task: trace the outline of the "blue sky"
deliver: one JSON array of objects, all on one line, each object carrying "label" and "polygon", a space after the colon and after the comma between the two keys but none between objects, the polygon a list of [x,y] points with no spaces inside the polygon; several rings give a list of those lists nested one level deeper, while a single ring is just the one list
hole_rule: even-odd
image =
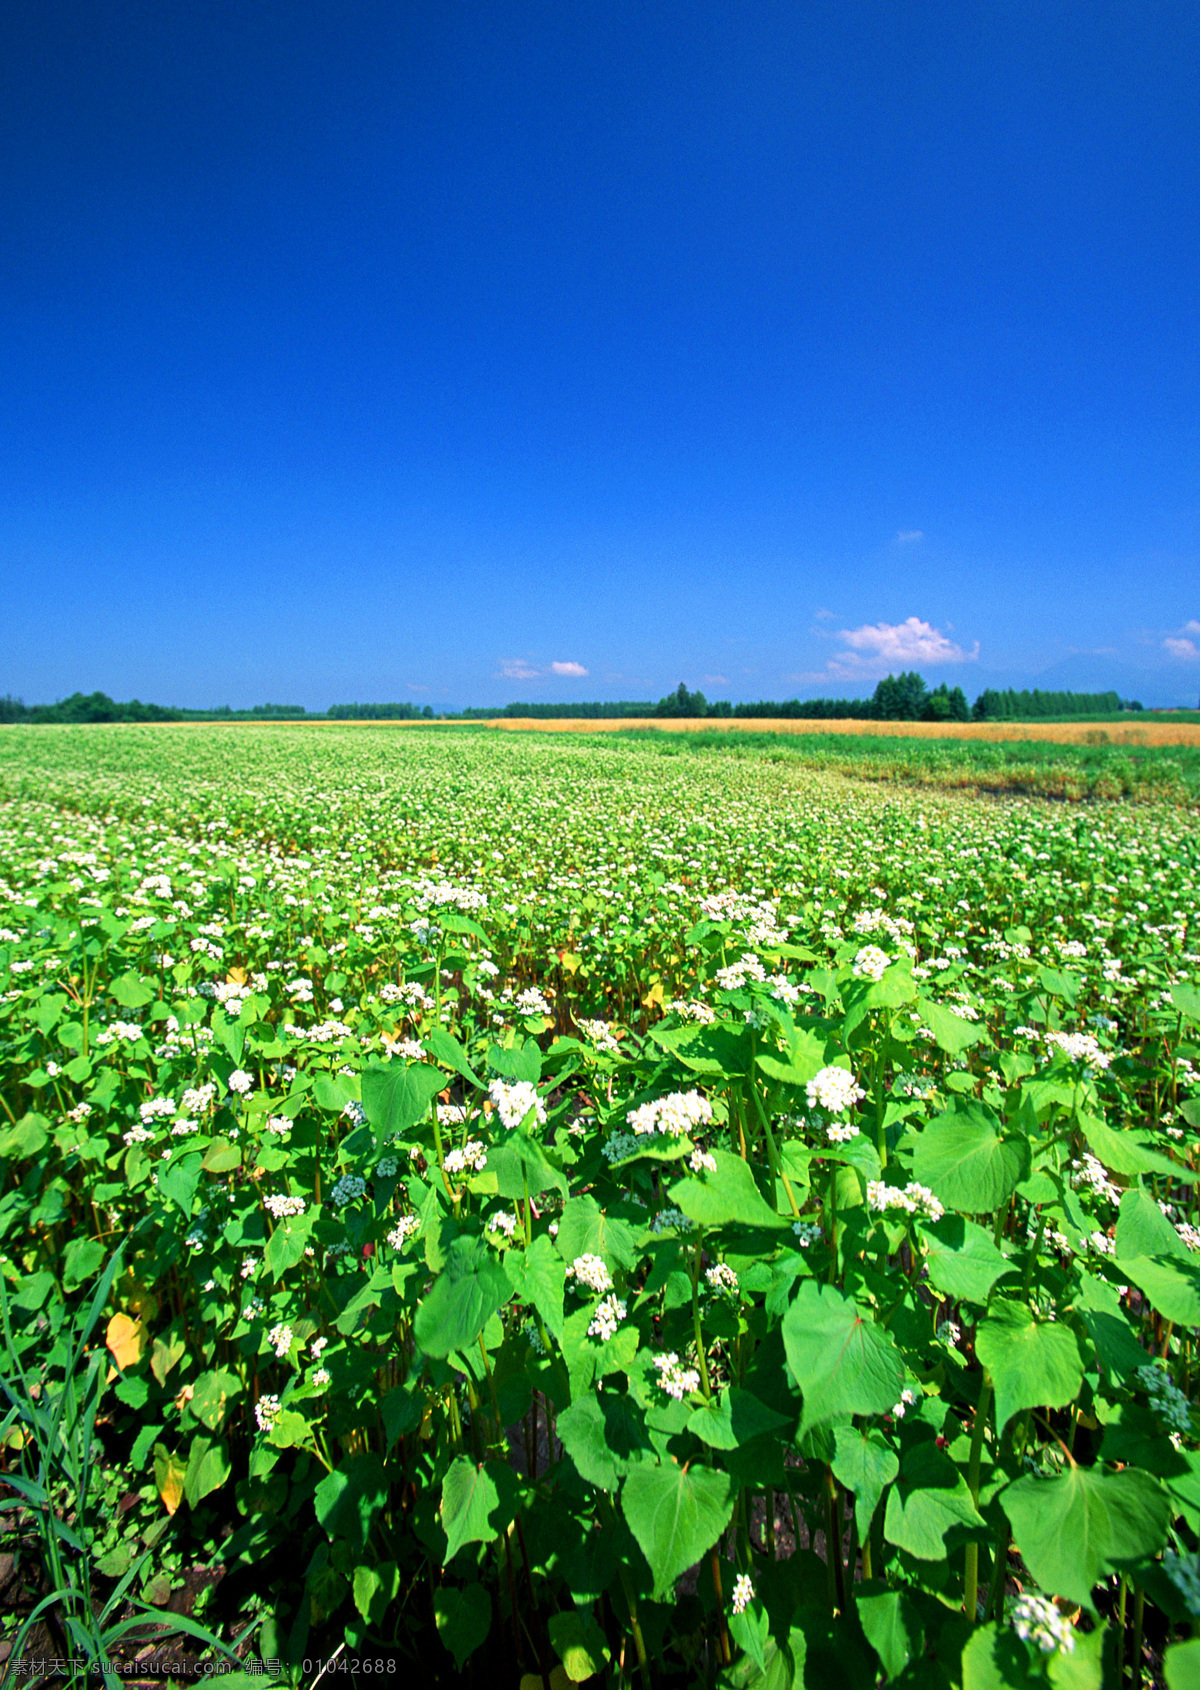
[{"label": "blue sky", "polygon": [[8,9],[0,38],[0,687],[39,701],[82,687],[182,704],[405,698],[436,704],[659,695],[680,680],[730,698],[867,692],[890,667],[962,684],[1114,686],[1149,703],[1194,702],[1200,687],[1200,245],[1200,106],[1194,94],[1200,20],[1187,4],[825,3],[406,4],[123,0],[92,8],[42,0]]}]

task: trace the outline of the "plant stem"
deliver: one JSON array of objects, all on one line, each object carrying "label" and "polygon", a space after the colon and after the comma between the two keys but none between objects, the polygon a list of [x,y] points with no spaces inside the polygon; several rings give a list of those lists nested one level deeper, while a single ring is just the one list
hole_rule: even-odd
[{"label": "plant stem", "polygon": [[704,1344],[700,1311],[698,1286],[701,1263],[702,1229],[696,1228],[692,1273],[692,1303],[694,1336],[697,1350],[702,1392],[706,1400],[711,1399],[711,1390]]},{"label": "plant stem", "polygon": [[[968,1464],[968,1485],[973,1506],[978,1509],[982,1452],[988,1411],[990,1406],[993,1388],[990,1376],[985,1368],[976,1406]],[[976,1541],[965,1546],[964,1610],[973,1623],[977,1618],[979,1545]]]}]

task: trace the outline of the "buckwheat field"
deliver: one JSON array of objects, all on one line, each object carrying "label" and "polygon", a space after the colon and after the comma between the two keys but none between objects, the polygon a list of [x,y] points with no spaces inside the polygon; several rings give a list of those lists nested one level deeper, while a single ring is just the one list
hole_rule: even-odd
[{"label": "buckwheat field", "polygon": [[319,1673],[481,1686],[992,1687],[1200,1685],[1200,1419],[1195,1411],[1200,1317],[1200,831],[1194,806],[1007,798],[865,781],[783,760],[600,738],[417,728],[218,726],[0,729],[0,1234],[5,1402],[0,1498],[10,1573],[0,1601],[12,1654],[126,1662],[147,1648],[231,1667],[223,1683],[311,1685]]}]

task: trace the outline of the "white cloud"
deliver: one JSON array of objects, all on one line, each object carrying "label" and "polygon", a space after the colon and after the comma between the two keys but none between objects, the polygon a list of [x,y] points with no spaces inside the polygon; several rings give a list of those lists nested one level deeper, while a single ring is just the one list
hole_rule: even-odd
[{"label": "white cloud", "polygon": [[897,532],[896,539],[899,544],[908,544],[920,541],[924,538],[923,531],[917,530],[906,530]]},{"label": "white cloud", "polygon": [[704,684],[723,685],[728,685],[728,678],[720,674],[703,675],[703,680]]},{"label": "white cloud", "polygon": [[900,624],[877,623],[840,631],[838,636],[848,648],[831,659],[827,667],[830,674],[840,678],[873,675],[913,666],[937,666],[972,661],[978,657],[979,643],[967,652],[940,630],[913,615]]},{"label": "white cloud", "polygon": [[572,661],[553,661],[550,667],[552,673],[559,676],[584,677],[588,675],[588,669],[578,662]]},{"label": "white cloud", "polygon": [[511,680],[525,680],[535,678],[539,672],[523,659],[501,661],[500,677]]},{"label": "white cloud", "polygon": [[1174,658],[1184,660],[1193,660],[1200,657],[1200,648],[1193,639],[1186,637],[1167,636],[1162,642],[1163,648]]}]

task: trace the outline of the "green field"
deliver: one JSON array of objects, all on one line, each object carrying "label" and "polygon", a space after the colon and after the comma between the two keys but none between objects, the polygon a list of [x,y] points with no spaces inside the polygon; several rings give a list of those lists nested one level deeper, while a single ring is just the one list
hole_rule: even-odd
[{"label": "green field", "polygon": [[1200,1617],[1200,1421],[1195,1408],[1200,1308],[1200,959],[1197,752],[772,736],[500,734],[489,730],[229,725],[0,728],[0,1262],[4,1347],[4,1636],[18,1654],[130,1661],[156,1639],[170,1659],[245,1662],[222,1683],[311,1685],[337,1649],[342,1681],[521,1686],[1008,1687],[1195,1683]]}]

